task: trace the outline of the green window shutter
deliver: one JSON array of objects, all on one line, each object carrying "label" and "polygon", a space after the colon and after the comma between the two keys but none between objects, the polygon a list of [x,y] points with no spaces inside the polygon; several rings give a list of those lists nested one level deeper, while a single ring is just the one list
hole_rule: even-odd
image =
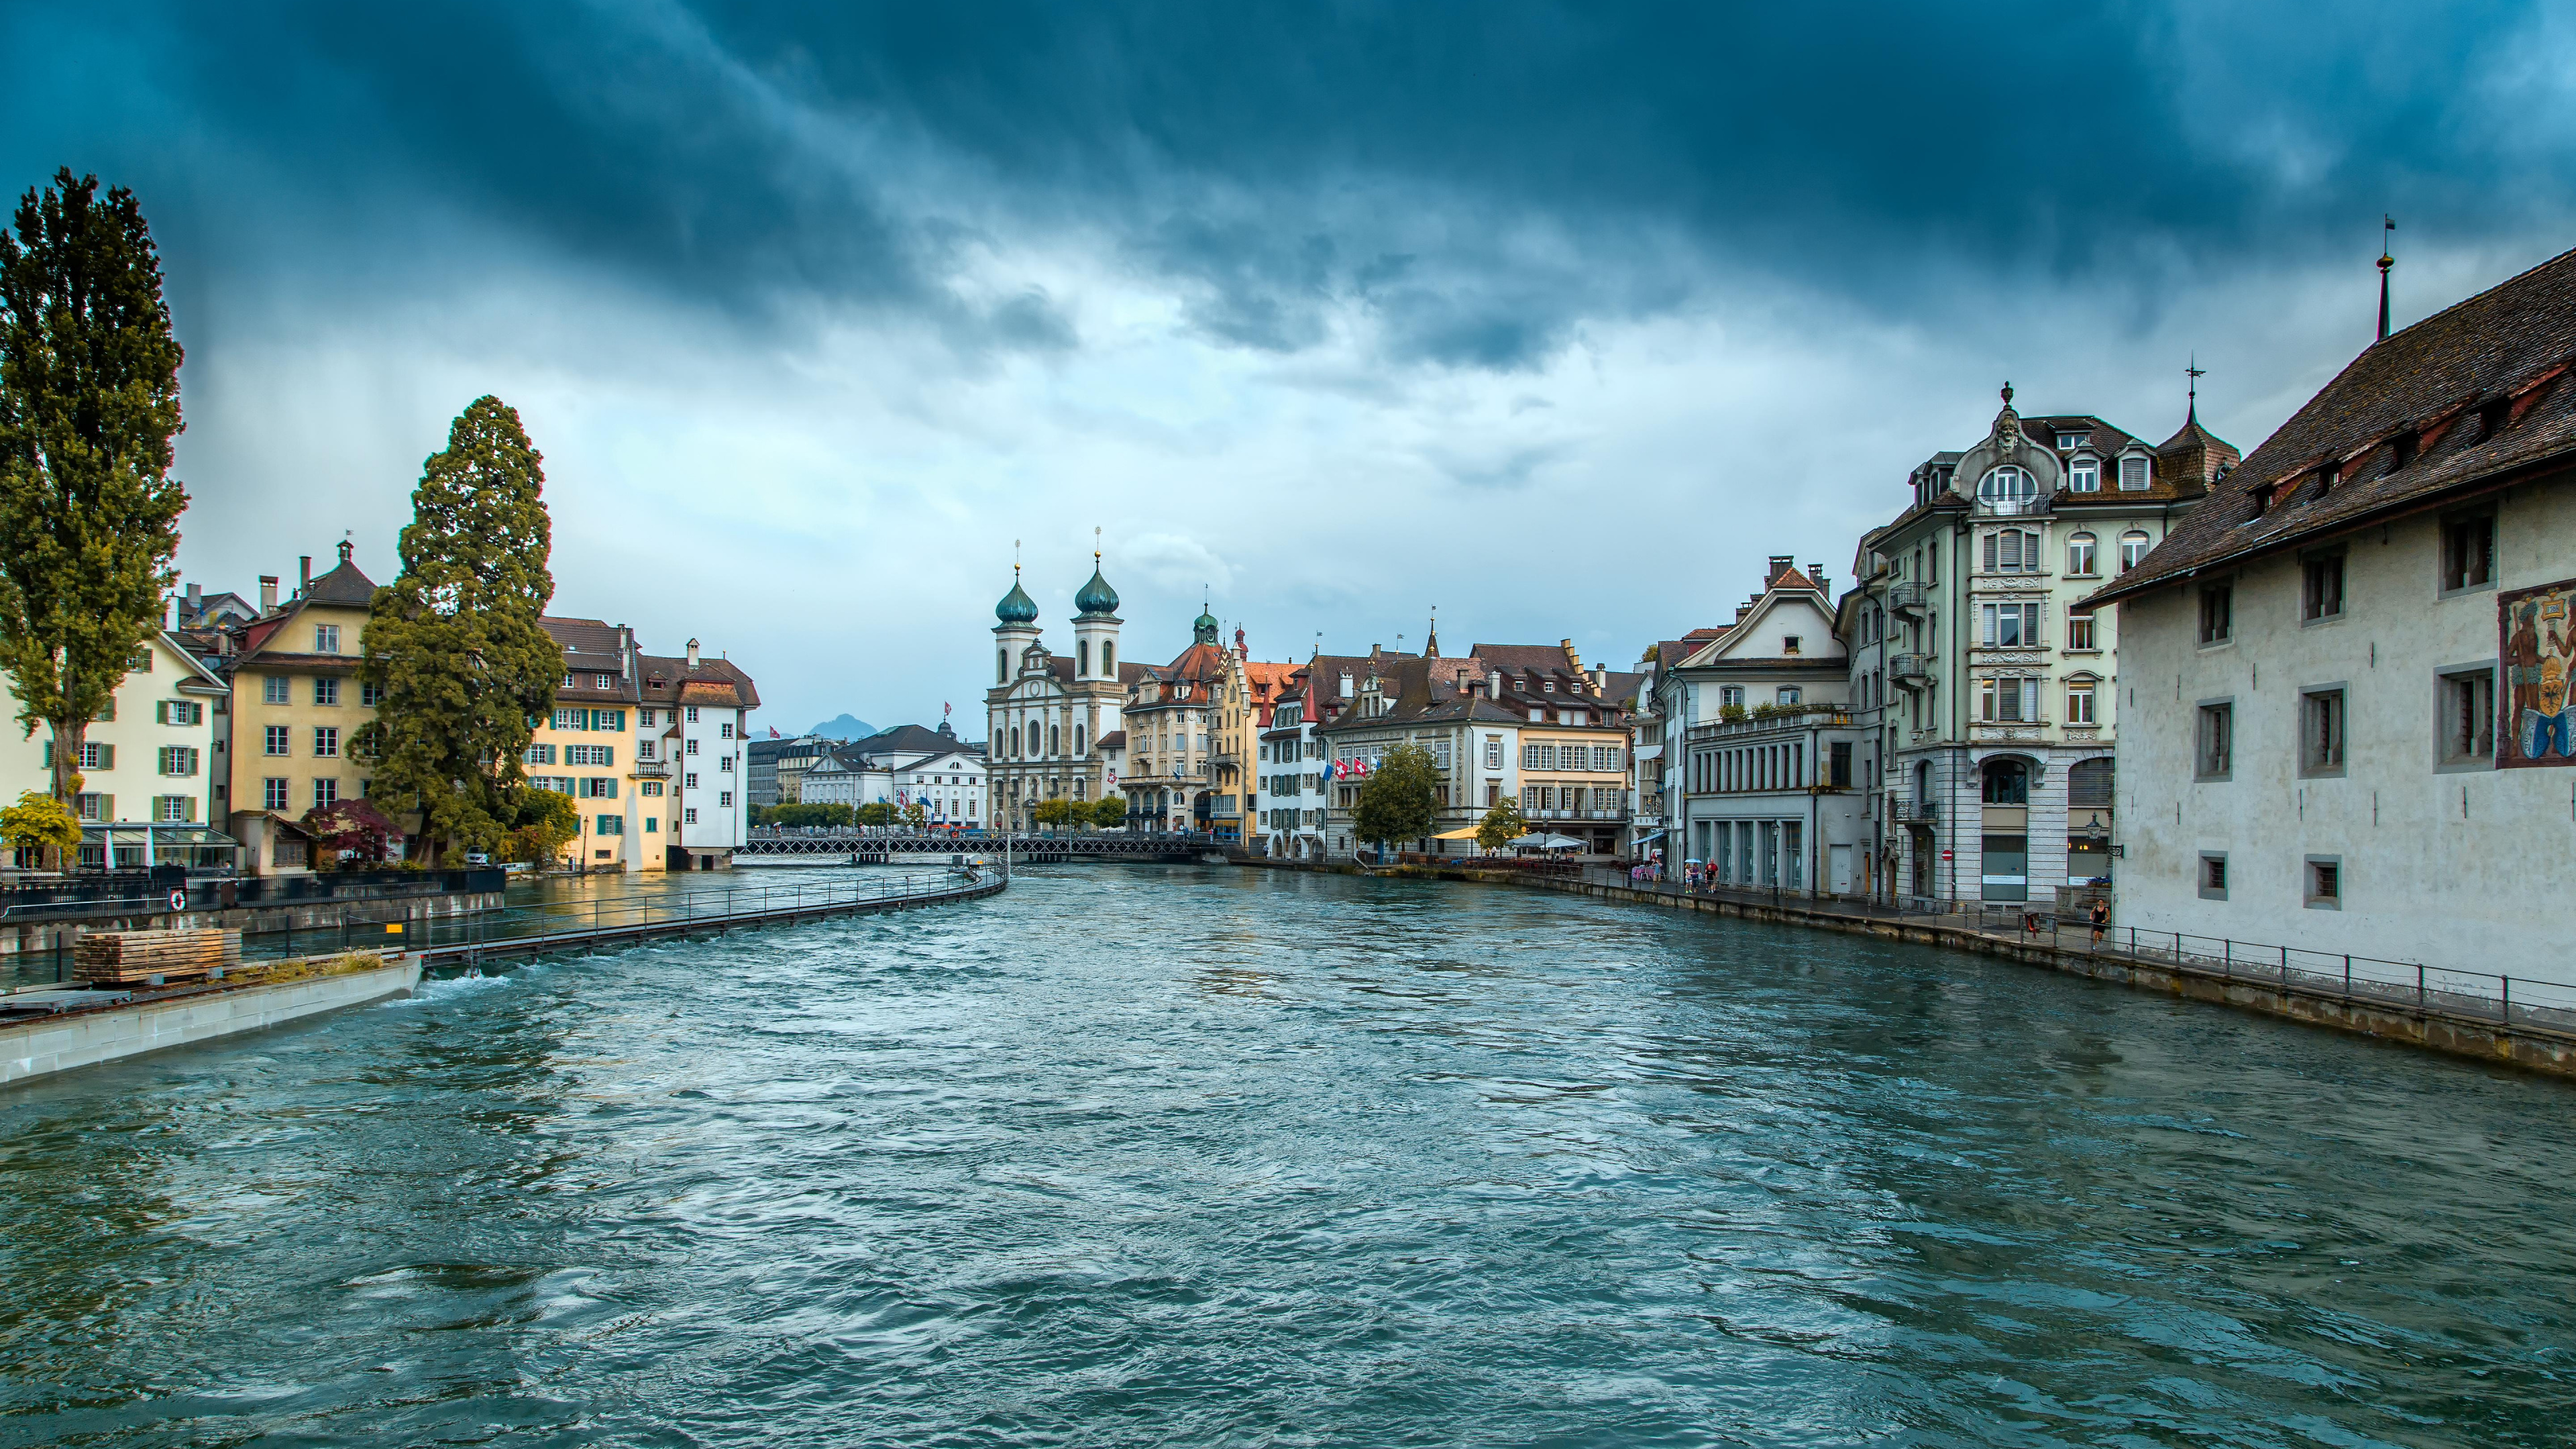
[{"label": "green window shutter", "polygon": [[42,746],[42,768],[49,771],[53,768],[54,758],[54,746],[52,740],[46,740]]},{"label": "green window shutter", "polygon": [[111,743],[103,743],[98,746],[99,758],[100,762],[99,767],[102,771],[115,769],[115,746]]},{"label": "green window shutter", "polygon": [[116,813],[115,806],[115,796],[111,794],[102,794],[100,798],[100,821],[113,821],[119,818]]}]

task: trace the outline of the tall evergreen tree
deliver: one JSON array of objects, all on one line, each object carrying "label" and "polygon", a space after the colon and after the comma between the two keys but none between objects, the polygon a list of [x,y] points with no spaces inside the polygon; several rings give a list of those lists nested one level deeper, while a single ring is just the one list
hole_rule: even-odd
[{"label": "tall evergreen tree", "polygon": [[101,200],[96,176],[74,178],[65,167],[49,188],[24,193],[11,230],[0,230],[0,658],[26,735],[45,724],[53,733],[53,793],[66,801],[75,789],[87,724],[107,707],[137,652],[160,624],[187,493],[170,475],[174,438],[182,426],[177,375],[183,352],[174,338],[150,231],[130,190],[114,187]]},{"label": "tall evergreen tree", "polygon": [[426,861],[437,865],[450,849],[495,849],[518,818],[524,754],[536,724],[550,711],[563,666],[562,651],[538,623],[551,597],[550,519],[542,499],[542,458],[527,439],[515,409],[488,395],[472,403],[453,423],[446,450],[429,457],[414,495],[415,519],[400,535],[400,575],[375,593],[363,644],[362,679],[381,690],[378,716],[364,743],[377,762],[372,794],[417,812]]}]

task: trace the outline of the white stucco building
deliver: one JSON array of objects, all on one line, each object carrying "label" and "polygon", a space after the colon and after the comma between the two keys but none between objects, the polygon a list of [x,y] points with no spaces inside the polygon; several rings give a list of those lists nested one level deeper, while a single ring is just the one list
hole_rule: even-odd
[{"label": "white stucco building", "polygon": [[2298,948],[2381,960],[2575,983],[2561,853],[2544,847],[2576,827],[2576,386],[2567,379],[2576,320],[2576,251],[2375,343],[2256,450],[2138,568],[2096,596],[2116,609],[2121,631],[2120,922],[2128,927]]}]

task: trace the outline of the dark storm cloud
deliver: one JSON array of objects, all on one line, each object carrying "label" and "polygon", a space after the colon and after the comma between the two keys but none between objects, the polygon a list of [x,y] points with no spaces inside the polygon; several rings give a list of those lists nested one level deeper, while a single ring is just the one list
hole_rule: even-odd
[{"label": "dark storm cloud", "polygon": [[[60,159],[131,174],[193,157],[260,159],[260,176],[196,178],[197,203],[288,213],[352,194],[431,201],[692,300],[763,313],[817,299],[921,314],[973,346],[1073,346],[1071,323],[1040,293],[969,305],[949,288],[957,234],[943,202],[1024,225],[1094,227],[1182,296],[1189,325],[1225,344],[1284,353],[1317,344],[1337,303],[1368,309],[1397,359],[1508,370],[1547,356],[1591,316],[1655,312],[1726,276],[1811,285],[1882,311],[1919,312],[1929,276],[2015,278],[2152,294],[2211,264],[2356,245],[2384,206],[2462,237],[2558,223],[2569,211],[2564,97],[2520,97],[2536,6],[2111,5],[1583,6],[1533,3],[1228,6],[1151,0],[1127,5],[264,5],[27,9],[0,34],[18,55],[89,56],[0,100],[8,158],[30,178]],[[123,128],[120,112],[155,116],[197,144],[172,154]],[[380,204],[370,234],[331,245],[399,250],[414,240]],[[36,153],[47,135],[82,137],[84,155]]]}]

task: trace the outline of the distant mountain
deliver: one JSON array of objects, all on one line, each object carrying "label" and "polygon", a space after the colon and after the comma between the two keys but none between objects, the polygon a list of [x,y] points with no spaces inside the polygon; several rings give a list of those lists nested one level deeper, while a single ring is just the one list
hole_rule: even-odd
[{"label": "distant mountain", "polygon": [[833,719],[816,725],[810,733],[844,741],[854,741],[867,738],[879,733],[877,728],[846,712]]}]

